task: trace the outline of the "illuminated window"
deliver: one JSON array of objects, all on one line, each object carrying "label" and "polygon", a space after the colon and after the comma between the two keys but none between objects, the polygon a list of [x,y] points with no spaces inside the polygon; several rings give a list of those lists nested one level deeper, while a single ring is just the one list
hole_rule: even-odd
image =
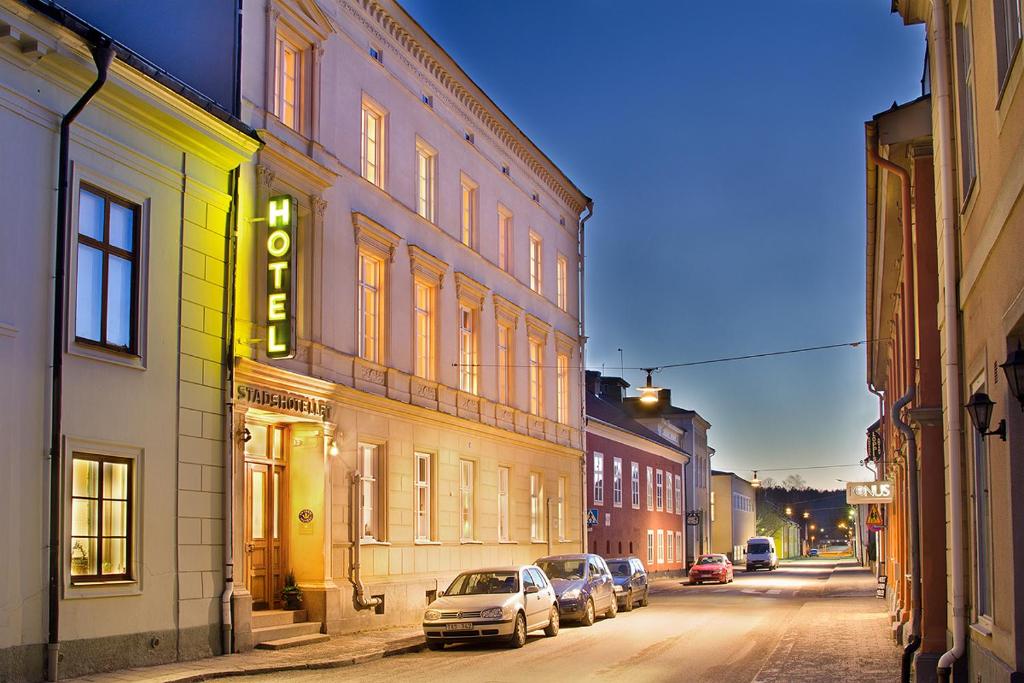
[{"label": "illuminated window", "polygon": [[635,462],[630,462],[631,472],[631,505],[633,509],[639,509],[641,504],[640,493],[640,469],[639,464]]},{"label": "illuminated window", "polygon": [[557,405],[557,418],[560,423],[567,424],[569,421],[569,357],[565,354],[558,354],[556,359],[557,391],[556,399]]},{"label": "illuminated window", "polygon": [[430,380],[434,378],[434,287],[417,279],[414,283],[414,325],[415,347],[415,376]]},{"label": "illuminated window", "polygon": [[530,473],[530,503],[531,541],[543,541],[545,538],[544,527],[544,497],[543,484],[540,473]]},{"label": "illuminated window", "polygon": [[77,341],[97,344],[122,352],[137,353],[139,284],[138,263],[139,207],[100,190],[82,185],[79,195],[75,332]]},{"label": "illuminated window", "polygon": [[379,480],[383,470],[381,459],[381,447],[373,444],[358,444],[359,459],[358,464],[359,468],[361,488],[361,513],[363,529],[362,536],[363,540],[376,541],[383,540],[382,532],[383,528],[382,518],[383,512],[380,499],[381,484]]},{"label": "illuminated window", "polygon": [[379,187],[384,188],[384,170],[385,122],[386,116],[383,110],[364,98],[362,106],[362,140],[361,151],[362,177]]},{"label": "illuminated window", "polygon": [[603,505],[604,499],[604,456],[600,453],[593,453],[593,501],[595,505]]},{"label": "illuminated window", "polygon": [[477,185],[464,174],[461,180],[461,240],[465,245],[475,249],[477,245]]},{"label": "illuminated window", "polygon": [[477,393],[477,383],[478,375],[477,354],[478,342],[476,330],[476,315],[474,310],[461,304],[459,310],[459,355],[460,389],[473,394]]},{"label": "illuminated window", "polygon": [[654,480],[653,467],[646,467],[647,509],[651,512],[654,508]]},{"label": "illuminated window", "polygon": [[71,522],[70,561],[72,583],[125,580],[132,579],[130,563],[132,536],[132,460],[98,455],[74,453],[72,459]]},{"label": "illuminated window", "polygon": [[499,466],[498,473],[498,541],[507,542],[511,540],[510,527],[510,516],[509,493],[511,472],[509,467],[505,466]]},{"label": "illuminated window", "polygon": [[498,401],[506,405],[510,403],[513,389],[513,350],[514,338],[513,327],[498,322],[497,329],[497,361]]},{"label": "illuminated window", "polygon": [[431,511],[432,507],[431,490],[431,468],[432,455],[428,453],[415,452],[415,478],[414,482],[416,513],[415,527],[416,539],[422,541],[431,539]]},{"label": "illuminated window", "polygon": [[660,511],[663,509],[664,493],[664,486],[663,473],[660,469],[656,471],[656,509]]},{"label": "illuminated window", "polygon": [[359,333],[359,356],[366,360],[377,363],[382,362],[382,333],[383,329],[382,300],[383,261],[366,253],[359,253],[359,286],[358,311]]},{"label": "illuminated window", "polygon": [[416,187],[417,213],[424,218],[432,222],[436,221],[435,213],[436,191],[436,172],[437,156],[434,150],[421,141],[417,141],[416,150],[417,173],[416,178]]},{"label": "illuminated window", "polygon": [[567,481],[565,476],[558,478],[557,518],[557,531],[559,540],[566,540],[565,532],[566,524],[565,514],[567,502],[566,498],[567,488]]},{"label": "illuminated window", "polygon": [[563,310],[567,310],[568,306],[568,263],[565,256],[559,254],[557,257],[557,305]]},{"label": "illuminated window", "polygon": [[513,214],[504,207],[499,204],[498,211],[498,266],[507,272],[512,272]]},{"label": "illuminated window", "polygon": [[529,384],[530,412],[535,415],[541,415],[543,408],[543,343],[539,340],[531,338],[529,342]]},{"label": "illuminated window", "polygon": [[657,532],[657,560],[656,560],[658,564],[663,564],[665,559],[664,548],[664,530],[658,528]]},{"label": "illuminated window", "polygon": [[274,113],[281,122],[294,130],[302,132],[302,105],[304,73],[304,53],[298,46],[297,42],[279,31],[275,43],[276,51],[274,93]]},{"label": "illuminated window", "polygon": [[710,494],[710,518],[711,522],[716,521],[716,500],[715,493],[713,490]]},{"label": "illuminated window", "polygon": [[1021,42],[1022,34],[1020,0],[994,0],[995,33],[997,52],[997,84],[1001,89],[1005,87],[1010,69]]},{"label": "illuminated window", "polygon": [[460,540],[474,540],[474,462],[460,459]]},{"label": "illuminated window", "polygon": [[654,531],[648,528],[647,533],[647,559],[648,565],[652,565],[655,560]]},{"label": "illuminated window", "polygon": [[613,460],[613,505],[616,507],[621,507],[622,503],[622,474],[622,458],[615,457]]},{"label": "illuminated window", "polygon": [[530,235],[530,279],[529,283],[530,287],[534,292],[541,293],[542,289],[542,243],[539,236],[531,232]]},{"label": "illuminated window", "polygon": [[970,25],[966,23],[956,23],[956,49],[960,160],[961,202],[965,203],[970,193],[977,175],[977,164],[974,110],[974,74],[973,51]]}]

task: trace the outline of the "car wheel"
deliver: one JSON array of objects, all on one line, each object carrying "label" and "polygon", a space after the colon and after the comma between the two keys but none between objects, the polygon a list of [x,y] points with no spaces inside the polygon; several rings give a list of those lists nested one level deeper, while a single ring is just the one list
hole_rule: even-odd
[{"label": "car wheel", "polygon": [[754,570],[750,565],[746,566],[745,571],[749,573],[754,571]]},{"label": "car wheel", "polygon": [[723,577],[719,582],[719,584],[724,584],[728,583],[728,578],[724,576]]},{"label": "car wheel", "polygon": [[551,613],[548,626],[544,630],[545,636],[550,637],[558,636],[560,625],[558,607],[552,607]]},{"label": "car wheel", "polygon": [[523,613],[517,614],[513,632],[509,640],[509,646],[515,649],[522,648],[526,642],[526,621]]},{"label": "car wheel", "polygon": [[587,604],[583,615],[580,620],[580,623],[584,626],[592,626],[595,620],[595,610],[592,598],[588,598]]},{"label": "car wheel", "polygon": [[441,641],[436,641],[428,640],[426,644],[428,649],[434,651],[440,651],[444,649],[445,643]]},{"label": "car wheel", "polygon": [[610,604],[608,610],[604,613],[604,618],[608,619],[615,618],[617,614],[618,608],[617,603],[617,599],[613,593],[610,600]]},{"label": "car wheel", "polygon": [[641,607],[646,607],[649,605],[649,601],[648,596],[649,590],[645,589],[643,596],[641,599],[640,604]]},{"label": "car wheel", "polygon": [[634,600],[632,591],[628,591],[626,599],[623,609],[623,611],[628,612],[632,611],[634,607]]}]

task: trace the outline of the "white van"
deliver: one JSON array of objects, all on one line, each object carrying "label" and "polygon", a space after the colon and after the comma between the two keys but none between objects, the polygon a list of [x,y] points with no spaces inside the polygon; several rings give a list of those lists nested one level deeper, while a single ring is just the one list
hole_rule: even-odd
[{"label": "white van", "polygon": [[766,568],[770,570],[777,569],[779,562],[773,537],[767,537],[759,536],[757,537],[751,537],[747,542],[746,565],[746,571],[750,572],[760,568]]}]

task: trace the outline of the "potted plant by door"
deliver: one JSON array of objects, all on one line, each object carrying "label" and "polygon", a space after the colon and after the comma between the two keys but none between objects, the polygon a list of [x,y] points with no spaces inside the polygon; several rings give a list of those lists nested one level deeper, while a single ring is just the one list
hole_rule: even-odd
[{"label": "potted plant by door", "polygon": [[284,600],[286,610],[297,610],[301,609],[302,597],[302,591],[295,583],[294,575],[290,572],[286,575],[284,587],[282,591],[282,596]]}]

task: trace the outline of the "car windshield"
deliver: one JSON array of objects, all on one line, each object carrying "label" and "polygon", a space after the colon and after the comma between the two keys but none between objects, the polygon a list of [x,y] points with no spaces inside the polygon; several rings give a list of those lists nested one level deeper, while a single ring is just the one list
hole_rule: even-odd
[{"label": "car windshield", "polygon": [[476,572],[461,574],[453,582],[445,593],[446,596],[490,594],[502,594],[517,593],[519,589],[518,573],[513,571],[507,572]]},{"label": "car windshield", "polygon": [[748,546],[748,553],[762,554],[770,552],[768,543],[753,543]]},{"label": "car windshield", "polygon": [[702,565],[717,564],[724,564],[724,558],[720,556],[704,556],[699,559],[698,564]]},{"label": "car windshield", "polygon": [[614,576],[623,577],[627,577],[631,575],[630,563],[627,561],[622,561],[620,562],[609,562],[609,568]]},{"label": "car windshield", "polygon": [[583,579],[586,573],[586,560],[580,559],[571,559],[567,560],[552,560],[539,562],[538,565],[550,579],[579,580]]}]

